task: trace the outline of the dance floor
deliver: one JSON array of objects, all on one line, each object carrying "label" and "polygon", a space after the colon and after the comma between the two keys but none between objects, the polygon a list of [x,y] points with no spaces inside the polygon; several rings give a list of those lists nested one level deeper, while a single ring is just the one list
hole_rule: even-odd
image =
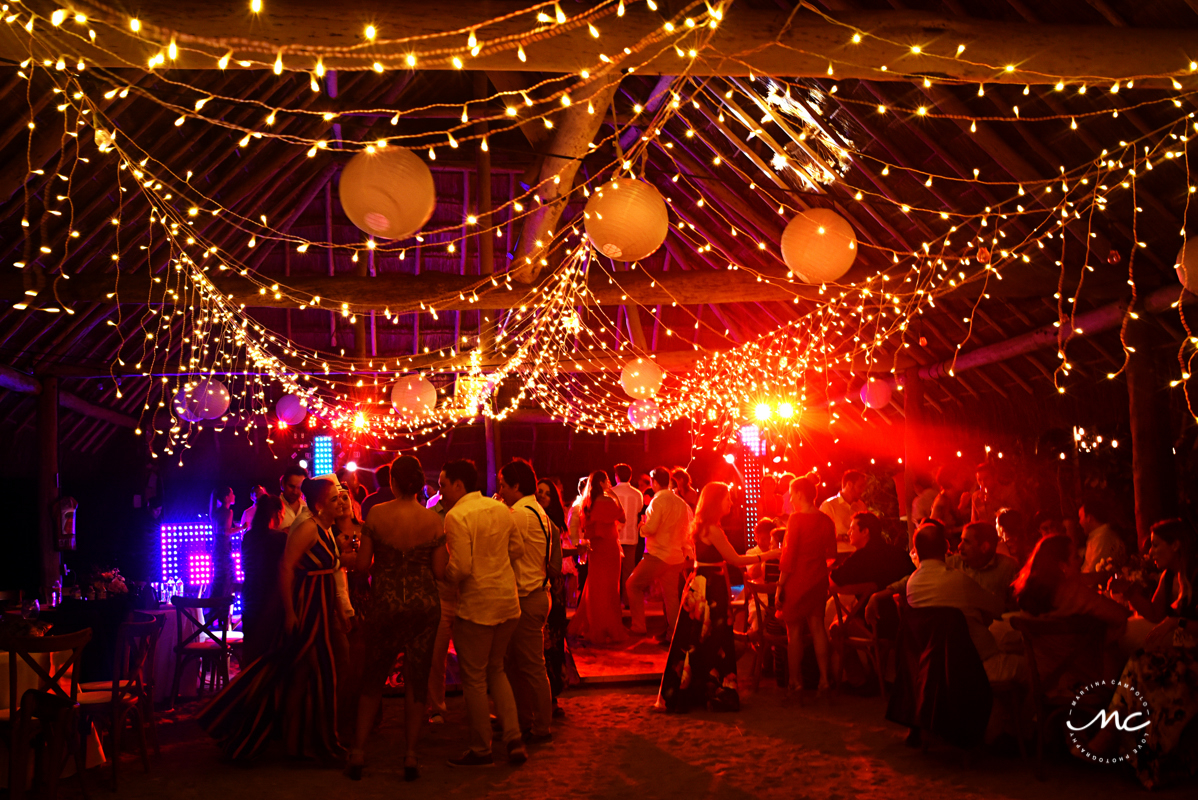
[{"label": "dance floor", "polygon": [[[665,620],[660,605],[648,604],[646,611],[646,625],[650,634],[646,636],[632,636],[625,644],[605,646],[590,646],[583,642],[571,640],[570,646],[581,685],[589,685],[609,683],[637,683],[656,684],[660,682],[667,655],[667,647],[660,644],[653,638],[665,631]],[[624,616],[626,626],[630,615],[625,609]],[[573,618],[574,608],[567,611],[569,619]]]}]

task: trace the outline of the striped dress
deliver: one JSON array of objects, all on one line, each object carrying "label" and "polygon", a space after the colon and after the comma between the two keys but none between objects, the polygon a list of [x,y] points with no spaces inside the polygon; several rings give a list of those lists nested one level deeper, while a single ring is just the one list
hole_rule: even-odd
[{"label": "striped dress", "polygon": [[302,557],[296,571],[293,602],[299,622],[297,630],[285,638],[283,645],[250,663],[199,715],[199,723],[218,743],[230,759],[249,759],[258,752],[282,718],[289,681],[306,659],[315,665],[308,673],[311,719],[287,720],[287,725],[300,725],[316,740],[323,756],[338,760],[345,752],[337,736],[336,672],[332,639],[337,608],[334,574],[339,567],[338,547],[331,533],[317,525],[318,539]]}]

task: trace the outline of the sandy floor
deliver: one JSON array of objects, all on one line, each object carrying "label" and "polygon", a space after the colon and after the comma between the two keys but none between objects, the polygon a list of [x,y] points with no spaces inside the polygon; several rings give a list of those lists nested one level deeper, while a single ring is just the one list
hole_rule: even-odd
[{"label": "sandy floor", "polygon": [[[990,751],[975,753],[965,765],[960,753],[940,743],[925,754],[903,747],[903,731],[884,721],[881,699],[840,697],[804,705],[788,702],[774,684],[764,684],[756,695],[747,692],[741,713],[670,716],[649,712],[655,690],[649,687],[599,686],[571,691],[563,700],[570,715],[557,726],[555,744],[534,749],[526,766],[467,770],[449,768],[444,760],[463,751],[466,738],[462,697],[451,697],[448,724],[428,728],[422,747],[425,774],[416,784],[402,781],[401,700],[386,700],[384,724],[368,750],[369,768],[361,783],[352,783],[336,771],[287,762],[274,752],[250,769],[223,764],[215,747],[187,718],[162,724],[163,751],[147,775],[129,753],[122,763],[121,797],[133,799],[216,800],[239,798],[419,797],[438,798],[510,797],[531,800],[567,798],[877,798],[888,800],[947,797],[1060,798],[1122,798],[1143,791],[1122,771],[1087,766],[1059,757],[1050,759],[1048,783],[1038,782],[1017,755]],[[93,769],[90,783],[98,796],[104,797],[108,776]],[[1163,796],[1193,796],[1193,786]],[[74,796],[75,787],[68,783],[63,796]]]}]

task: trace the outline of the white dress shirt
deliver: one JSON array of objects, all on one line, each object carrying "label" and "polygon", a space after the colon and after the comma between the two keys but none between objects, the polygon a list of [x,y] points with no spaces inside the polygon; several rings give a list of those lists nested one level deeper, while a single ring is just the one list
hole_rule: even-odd
[{"label": "white dress shirt", "polygon": [[999,652],[996,640],[987,627],[991,620],[1000,618],[1004,610],[1004,601],[981,586],[961,571],[949,569],[943,560],[930,559],[921,561],[916,571],[907,579],[906,592],[909,605],[914,608],[933,607],[949,607],[958,608],[964,613],[972,639],[983,662]]},{"label": "white dress shirt", "polygon": [[546,585],[546,555],[551,542],[551,524],[546,514],[533,495],[521,497],[510,509],[518,532],[523,543],[523,554],[512,564],[515,571],[517,590],[520,597],[525,597],[535,591],[544,589]]},{"label": "white dress shirt", "polygon": [[447,581],[457,584],[459,589],[458,617],[484,626],[493,626],[521,616],[513,563],[521,557],[524,547],[510,509],[500,501],[485,497],[476,491],[461,498],[445,516],[445,525],[449,550],[449,560],[446,570]]},{"label": "white dress shirt", "polygon": [[837,537],[846,537],[854,514],[867,511],[868,509],[864,502],[860,500],[850,503],[838,494],[824,501],[819,507],[819,511],[827,515],[833,520]]},{"label": "white dress shirt", "polygon": [[617,528],[618,541],[620,545],[636,545],[638,541],[637,523],[639,514],[644,502],[642,493],[630,484],[621,482],[615,485],[612,490],[617,497],[625,513],[626,521]]},{"label": "white dress shirt", "polygon": [[642,532],[646,540],[646,553],[655,557],[667,564],[674,565],[685,562],[686,536],[693,513],[687,503],[670,489],[656,491],[649,505]]},{"label": "white dress shirt", "polygon": [[296,520],[301,514],[301,512],[306,513],[307,509],[304,498],[301,496],[296,507],[293,507],[280,497],[283,513],[282,530],[290,530]]}]

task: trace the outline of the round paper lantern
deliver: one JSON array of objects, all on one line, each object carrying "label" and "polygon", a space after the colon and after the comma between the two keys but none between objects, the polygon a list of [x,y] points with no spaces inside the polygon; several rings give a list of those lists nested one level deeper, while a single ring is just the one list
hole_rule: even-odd
[{"label": "round paper lantern", "polygon": [[392,403],[395,410],[400,416],[411,417],[422,415],[431,411],[435,408],[437,400],[436,388],[424,377],[417,375],[402,377],[392,388]]},{"label": "round paper lantern", "polygon": [[194,400],[188,393],[186,389],[180,388],[176,393],[172,401],[172,408],[176,416],[181,420],[191,423],[199,422],[202,418],[196,411]]},{"label": "round paper lantern", "polygon": [[1192,292],[1198,292],[1198,243],[1190,248],[1188,240],[1178,252],[1175,262],[1175,267],[1178,279],[1185,288]]},{"label": "round paper lantern", "polygon": [[215,379],[205,379],[200,381],[192,391],[195,412],[204,419],[210,420],[219,418],[227,412],[230,404],[230,396],[226,387],[223,383]]},{"label": "round paper lantern", "polygon": [[386,239],[405,239],[413,235],[430,219],[435,207],[435,188],[431,172],[422,160],[410,151],[399,148],[387,148],[371,153],[363,151],[354,156],[343,170],[339,185],[340,200],[345,213],[358,228],[370,235]]},{"label": "round paper lantern", "polygon": [[661,420],[660,410],[655,401],[648,399],[641,399],[630,404],[628,412],[629,421],[636,430],[645,431],[657,427]]},{"label": "round paper lantern", "polygon": [[280,398],[276,405],[276,412],[279,419],[289,425],[299,425],[306,419],[308,413],[303,398],[293,394],[287,394]]},{"label": "round paper lantern", "polygon": [[781,245],[783,258],[789,269],[799,280],[811,284],[821,284],[837,281],[851,268],[857,254],[857,238],[850,223],[834,211],[822,208],[812,208],[795,216],[783,231]]},{"label": "round paper lantern", "polygon": [[621,386],[628,395],[636,399],[646,399],[655,396],[661,385],[664,376],[661,368],[652,361],[643,358],[639,358],[624,365],[620,377]]},{"label": "round paper lantern", "polygon": [[871,409],[880,409],[889,404],[892,394],[892,385],[886,380],[876,380],[871,378],[861,387],[860,396],[863,403]]},{"label": "round paper lantern", "polygon": [[585,228],[592,243],[603,254],[613,259],[627,261],[638,261],[652,254],[662,245],[669,230],[669,221],[666,203],[656,188],[644,182],[633,179],[616,179],[594,192],[585,206]]}]

